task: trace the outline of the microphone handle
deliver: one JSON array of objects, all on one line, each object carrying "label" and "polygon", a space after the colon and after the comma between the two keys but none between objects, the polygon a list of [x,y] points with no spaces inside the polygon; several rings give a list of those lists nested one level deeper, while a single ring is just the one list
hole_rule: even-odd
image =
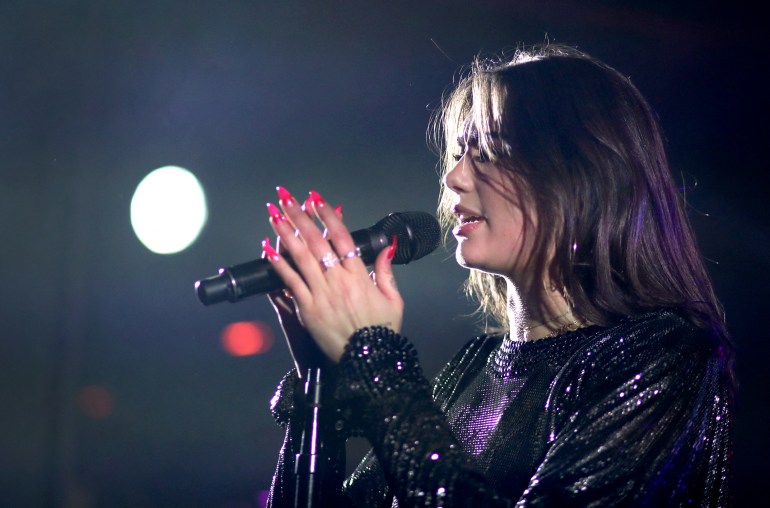
[{"label": "microphone handle", "polygon": [[221,278],[228,301],[235,302],[252,295],[270,292],[285,287],[276,271],[270,265],[268,259],[259,259],[222,269],[217,279]]},{"label": "microphone handle", "polygon": [[[236,302],[253,295],[270,292],[286,287],[267,259],[258,259],[221,269],[218,275],[201,280],[196,285],[196,290],[199,300],[206,305],[225,301]],[[352,232],[351,236],[363,262],[368,265],[374,262],[378,253],[384,248],[389,245],[390,241],[383,232],[369,228]],[[296,271],[296,266],[290,258],[285,258]]]},{"label": "microphone handle", "polygon": [[386,247],[390,245],[391,241],[380,229],[369,228],[355,231],[351,233],[352,238],[360,256],[363,262],[367,265],[374,263],[378,254]]}]

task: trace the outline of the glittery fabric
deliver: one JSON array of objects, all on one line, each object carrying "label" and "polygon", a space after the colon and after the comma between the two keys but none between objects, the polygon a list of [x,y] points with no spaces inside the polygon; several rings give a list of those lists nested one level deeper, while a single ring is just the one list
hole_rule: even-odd
[{"label": "glittery fabric", "polygon": [[[353,337],[339,366],[336,398],[351,426],[361,428],[374,447],[339,492],[335,491],[333,506],[664,506],[729,506],[730,500],[732,398],[722,342],[693,327],[673,312],[661,311],[606,327],[589,327],[549,339],[520,343],[503,336],[483,336],[469,342],[441,372],[431,388],[422,375],[414,349],[404,338],[386,329],[365,329]],[[279,458],[271,501],[273,506],[292,505],[286,486],[291,482],[292,417],[288,417],[287,438]]]},{"label": "glittery fabric", "polygon": [[299,379],[297,375],[296,370],[292,369],[281,380],[273,397],[270,402],[270,407],[271,413],[277,424],[284,429],[289,425],[294,408],[296,404],[295,400],[298,394],[295,393],[299,386]]}]

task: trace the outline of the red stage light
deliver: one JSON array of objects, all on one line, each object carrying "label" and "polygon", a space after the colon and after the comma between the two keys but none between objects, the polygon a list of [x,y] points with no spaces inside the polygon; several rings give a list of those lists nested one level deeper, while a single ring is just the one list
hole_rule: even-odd
[{"label": "red stage light", "polygon": [[266,324],[259,322],[242,321],[229,324],[223,330],[221,336],[222,344],[225,350],[230,354],[234,356],[245,356],[259,354],[266,352],[273,344],[274,340],[272,331]]}]

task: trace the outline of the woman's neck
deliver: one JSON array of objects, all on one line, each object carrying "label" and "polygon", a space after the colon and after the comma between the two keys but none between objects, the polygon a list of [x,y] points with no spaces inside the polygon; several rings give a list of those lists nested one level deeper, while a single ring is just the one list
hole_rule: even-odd
[{"label": "woman's neck", "polygon": [[524,291],[508,279],[507,283],[508,315],[510,335],[514,340],[529,341],[549,337],[568,330],[581,326],[581,321],[573,312],[566,298],[560,291],[553,289],[548,289],[544,286]]}]

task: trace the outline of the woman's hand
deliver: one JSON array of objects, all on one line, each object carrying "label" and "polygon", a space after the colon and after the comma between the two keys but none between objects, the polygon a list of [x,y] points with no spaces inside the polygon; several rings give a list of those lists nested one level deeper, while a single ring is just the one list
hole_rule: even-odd
[{"label": "woman's hand", "polygon": [[309,367],[321,366],[329,360],[320,350],[309,333],[304,327],[299,319],[295,303],[286,291],[280,290],[267,295],[277,315],[295,364],[298,377],[302,380]]},{"label": "woman's hand", "polygon": [[[312,190],[304,208],[282,187],[277,187],[282,211],[268,202],[270,223],[280,239],[282,250],[293,260],[296,270],[268,244],[262,244],[265,254],[293,297],[299,320],[321,350],[331,361],[338,362],[351,335],[358,329],[369,326],[385,326],[399,333],[402,322],[403,301],[396,288],[391,265],[395,244],[383,250],[376,259],[372,279],[362,260],[357,256],[355,243],[341,219],[319,194]],[[313,213],[326,228],[326,236],[316,225]],[[277,307],[286,332],[285,318]],[[272,297],[274,305],[283,302]]]}]

